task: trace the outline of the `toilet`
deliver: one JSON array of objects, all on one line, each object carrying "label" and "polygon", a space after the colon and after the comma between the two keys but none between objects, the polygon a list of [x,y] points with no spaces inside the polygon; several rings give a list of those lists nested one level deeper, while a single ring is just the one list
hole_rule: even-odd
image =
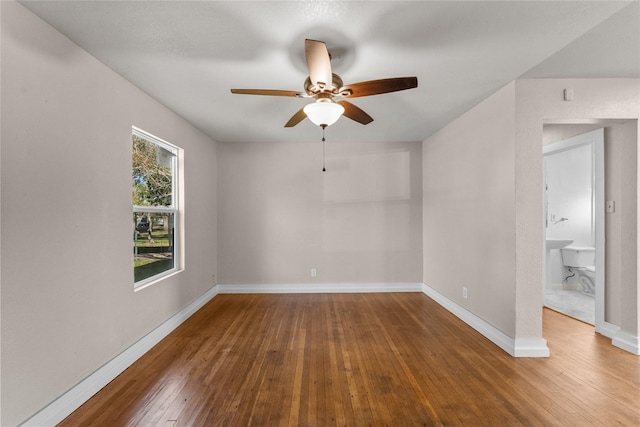
[{"label": "toilet", "polygon": [[583,293],[593,296],[595,295],[595,247],[568,246],[561,249],[561,254],[563,265],[567,267],[570,272],[577,274],[580,286]]}]

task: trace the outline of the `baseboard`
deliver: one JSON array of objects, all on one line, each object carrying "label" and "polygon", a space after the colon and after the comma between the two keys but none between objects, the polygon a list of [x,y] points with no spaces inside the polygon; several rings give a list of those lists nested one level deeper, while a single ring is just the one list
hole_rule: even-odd
[{"label": "baseboard", "polygon": [[640,338],[620,331],[620,327],[611,323],[605,321],[603,325],[600,329],[596,329],[596,332],[611,339],[613,345],[624,350],[636,355],[640,355]]},{"label": "baseboard", "polygon": [[636,355],[640,355],[640,341],[639,337],[626,333],[627,332],[618,331],[612,340],[612,344],[617,347]]},{"label": "baseboard", "polygon": [[423,283],[421,291],[467,324],[513,357],[549,357],[549,350],[545,339],[514,339],[482,319],[427,285]]},{"label": "baseboard", "polygon": [[535,358],[546,358],[550,356],[550,352],[546,340],[542,338],[532,339],[520,339],[516,338],[514,342],[514,348],[512,356],[520,358],[520,357]]},{"label": "baseboard", "polygon": [[32,426],[36,427],[54,426],[64,419],[115,378],[175,329],[199,309],[219,293],[218,287],[214,287],[138,341],[54,401],[27,420],[20,426]]},{"label": "baseboard", "polygon": [[605,321],[601,328],[596,328],[596,332],[601,334],[602,335],[607,337],[613,339],[620,329],[619,326],[610,323]]},{"label": "baseboard", "polygon": [[310,283],[312,284],[265,284],[261,285],[255,284],[219,284],[218,289],[220,294],[247,294],[254,293],[258,294],[279,293],[366,293],[407,292],[422,292],[422,283],[375,283],[321,284]]}]

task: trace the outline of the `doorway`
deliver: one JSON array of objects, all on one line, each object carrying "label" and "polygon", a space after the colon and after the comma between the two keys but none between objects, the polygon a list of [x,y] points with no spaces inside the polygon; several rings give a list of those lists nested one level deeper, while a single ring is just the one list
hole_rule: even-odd
[{"label": "doorway", "polygon": [[548,307],[593,325],[598,332],[604,323],[604,293],[605,243],[604,158],[604,128],[596,130],[543,145],[544,173],[545,261],[544,305]]}]

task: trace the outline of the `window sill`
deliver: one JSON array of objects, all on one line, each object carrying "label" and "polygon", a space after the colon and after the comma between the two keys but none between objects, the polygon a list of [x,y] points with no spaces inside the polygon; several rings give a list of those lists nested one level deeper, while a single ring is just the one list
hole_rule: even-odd
[{"label": "window sill", "polygon": [[134,284],[134,292],[139,291],[153,285],[159,282],[174,276],[184,271],[184,269],[180,269],[176,268],[167,272],[141,281]]}]

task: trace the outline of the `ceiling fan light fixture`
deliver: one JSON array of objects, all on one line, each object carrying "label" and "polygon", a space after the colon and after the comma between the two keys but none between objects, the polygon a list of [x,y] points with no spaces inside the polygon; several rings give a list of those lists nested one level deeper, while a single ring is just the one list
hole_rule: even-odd
[{"label": "ceiling fan light fixture", "polygon": [[311,121],[318,126],[324,127],[329,126],[335,123],[345,111],[343,106],[325,98],[322,98],[315,102],[307,105],[303,108],[304,112]]}]

